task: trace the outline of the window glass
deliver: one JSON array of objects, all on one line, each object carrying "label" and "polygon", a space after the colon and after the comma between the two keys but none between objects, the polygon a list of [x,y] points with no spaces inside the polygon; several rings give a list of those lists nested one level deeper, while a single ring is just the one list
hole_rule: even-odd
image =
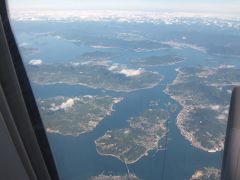
[{"label": "window glass", "polygon": [[193,2],[189,0],[184,0],[180,2],[176,0],[165,1],[161,0],[134,0],[130,1],[120,0],[89,0],[59,0],[45,1],[39,0],[34,1],[26,0],[9,0],[9,11],[11,19],[11,23],[25,67],[27,71],[61,179],[65,180],[106,180],[110,179],[153,180],[161,179],[170,180],[201,179],[219,179],[223,152],[229,105],[232,88],[240,84],[240,1],[205,1]]}]

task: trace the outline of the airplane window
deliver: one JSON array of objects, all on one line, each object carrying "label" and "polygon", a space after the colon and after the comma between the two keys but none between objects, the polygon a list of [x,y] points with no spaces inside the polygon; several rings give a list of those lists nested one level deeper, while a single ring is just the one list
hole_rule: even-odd
[{"label": "airplane window", "polygon": [[79,1],[69,0],[51,1],[9,0],[9,12],[13,31],[30,80],[51,147],[60,177],[64,180],[128,180],[154,180],[219,179],[220,177],[226,127],[231,93],[234,86],[240,86],[240,1],[191,1],[135,0],[129,1],[111,0],[83,0]]}]

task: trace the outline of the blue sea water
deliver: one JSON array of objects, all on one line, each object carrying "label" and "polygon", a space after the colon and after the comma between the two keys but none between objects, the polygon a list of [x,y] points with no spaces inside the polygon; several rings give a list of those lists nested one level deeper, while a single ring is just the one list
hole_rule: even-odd
[{"label": "blue sea water", "polygon": [[[113,93],[110,95],[120,96],[124,96],[125,99],[114,107],[115,111],[108,117],[92,132],[77,137],[65,136],[54,134],[49,134],[49,137],[58,167],[60,173],[63,179],[86,179],[91,176],[99,174],[103,172],[115,174],[126,174],[127,170],[124,164],[117,159],[112,157],[104,157],[97,154],[95,147],[94,140],[103,135],[108,130],[119,128],[127,127],[128,125],[127,121],[129,117],[136,116],[148,107],[149,102],[152,100],[160,99],[160,104],[167,103],[168,102],[175,103],[169,96],[163,93],[165,86],[160,86],[152,89],[144,90],[124,95],[125,94],[111,92]],[[164,179],[188,179],[193,174],[195,170],[204,167],[221,167],[221,162],[222,152],[218,153],[210,154],[192,147],[189,142],[182,137],[176,125],[176,116],[181,108],[179,107],[177,111],[171,114],[169,122],[169,129],[168,142],[166,152],[166,158],[165,165],[163,159],[165,151],[151,151],[148,156],[143,157],[138,162],[128,166],[130,171],[134,173],[142,179],[159,180],[164,172]],[[54,86],[44,87],[44,90],[38,95],[41,97],[45,97],[55,95],[73,96],[81,94],[85,91],[89,94],[98,94],[96,90],[95,93],[93,90],[79,87],[70,87],[63,85]],[[163,173],[163,166],[166,167]],[[33,87],[39,89],[42,87]]]},{"label": "blue sea water", "polygon": [[[128,65],[129,67],[136,68],[129,60],[154,55],[162,55],[172,53],[184,57],[185,61],[172,66],[152,67],[147,68],[145,70],[156,71],[162,74],[164,78],[160,85],[150,89],[141,90],[128,93],[109,91],[101,89],[92,89],[81,86],[72,86],[60,84],[43,86],[32,83],[33,90],[36,98],[46,98],[60,95],[65,96],[92,95],[110,95],[116,97],[124,97],[124,100],[114,106],[115,111],[101,122],[94,131],[75,137],[56,134],[48,134],[49,139],[54,156],[61,179],[72,180],[78,179],[83,180],[102,173],[117,175],[126,174],[127,170],[124,164],[114,157],[106,156],[102,156],[97,153],[94,141],[101,136],[108,130],[119,128],[128,127],[127,121],[130,117],[137,116],[148,107],[150,100],[160,100],[160,107],[166,109],[165,103],[177,104],[172,98],[163,92],[167,84],[172,83],[176,76],[175,69],[180,67],[207,66],[214,67],[224,63],[233,64],[239,67],[239,58],[211,55],[187,48],[181,49],[160,49],[155,51],[143,52],[137,52],[132,50],[138,45],[134,44],[130,45],[126,42],[121,40],[112,38],[116,32],[131,32],[136,28],[135,24],[110,24],[105,23],[96,25],[92,23],[67,24],[42,22],[38,24],[34,22],[15,22],[14,25],[18,43],[29,43],[29,46],[38,49],[38,53],[24,53],[22,50],[22,55],[25,63],[32,59],[41,59],[46,63],[66,63],[79,60],[84,53],[95,52],[106,52],[113,55],[110,59],[115,63]],[[129,170],[143,180],[182,180],[189,179],[196,170],[205,167],[212,167],[221,168],[222,152],[214,153],[210,153],[197,149],[184,139],[176,125],[176,118],[182,107],[179,104],[176,112],[170,114],[169,122],[169,130],[167,144],[164,150],[156,151],[155,149],[135,163],[128,165]],[[162,40],[180,40],[182,36],[186,34],[184,26],[178,31],[174,31],[175,27],[169,28],[160,26],[145,24],[138,25],[138,33],[146,35],[147,37]],[[97,49],[90,46],[100,44],[98,43],[116,47],[111,49]],[[187,31],[187,36],[195,36]],[[155,44],[150,44],[150,49],[155,47]],[[48,34],[40,34],[40,32],[48,32]],[[71,34],[71,28],[76,30]],[[91,29],[88,32],[85,28]],[[111,28],[106,30],[106,27]]]}]

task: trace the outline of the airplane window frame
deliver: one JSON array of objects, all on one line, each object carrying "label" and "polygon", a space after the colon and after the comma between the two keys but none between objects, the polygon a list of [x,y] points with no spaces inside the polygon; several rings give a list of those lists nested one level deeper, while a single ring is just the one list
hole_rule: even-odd
[{"label": "airplane window frame", "polygon": [[[7,1],[3,0],[4,1],[0,1],[0,17],[2,21],[8,48],[11,58],[12,62],[8,62],[13,64],[14,68],[16,74],[11,74],[16,76],[18,83],[20,87],[21,94],[24,100],[34,133],[41,152],[41,156],[42,156],[49,174],[50,178],[54,180],[58,180],[59,177],[55,163],[50,147],[44,127],[37,106],[30,83],[25,70],[22,59],[17,46],[14,35],[12,31],[9,19]],[[35,158],[35,154],[30,154],[26,146],[25,147],[28,153],[29,159],[32,160]],[[32,167],[36,171],[38,167]],[[36,172],[35,171],[36,175],[42,172]],[[38,179],[41,179],[41,176],[37,176]],[[24,142],[29,142],[26,138]],[[20,135],[24,133],[19,131]],[[31,148],[31,144],[27,144],[30,146]],[[37,164],[31,164],[34,166]],[[28,135],[31,136],[31,134]]]}]

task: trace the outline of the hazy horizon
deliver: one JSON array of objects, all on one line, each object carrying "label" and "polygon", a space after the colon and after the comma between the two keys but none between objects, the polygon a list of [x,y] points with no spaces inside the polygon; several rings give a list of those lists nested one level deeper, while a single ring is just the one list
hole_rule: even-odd
[{"label": "hazy horizon", "polygon": [[172,11],[197,12],[220,13],[240,14],[240,0],[213,0],[210,2],[206,0],[202,0],[201,2],[194,2],[190,0],[174,0],[165,1],[163,0],[105,0],[101,1],[97,0],[77,0],[79,1],[73,0],[53,0],[49,1],[45,0],[34,0],[36,1],[26,0],[19,1],[15,0],[9,0],[9,9],[12,10],[53,10],[57,9],[66,10],[76,9],[83,10],[138,10],[157,11],[161,10]]}]

